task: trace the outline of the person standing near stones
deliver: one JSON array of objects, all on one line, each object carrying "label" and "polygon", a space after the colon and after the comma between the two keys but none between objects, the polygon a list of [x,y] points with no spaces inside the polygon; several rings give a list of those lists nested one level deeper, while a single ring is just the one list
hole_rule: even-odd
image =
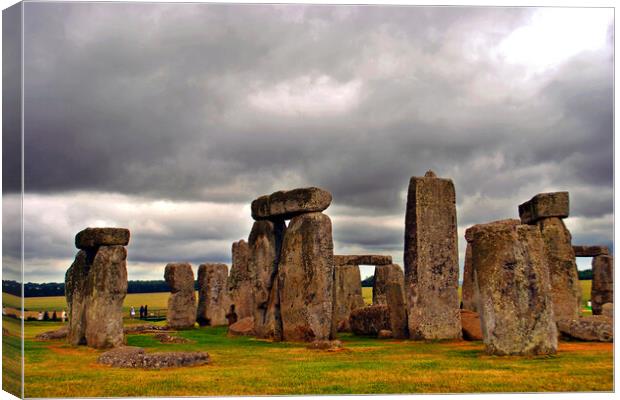
[{"label": "person standing near stones", "polygon": [[138,318],[143,319],[145,314],[144,310],[144,306],[142,304],[140,307],[139,313],[140,311],[140,317]]},{"label": "person standing near stones", "polygon": [[148,305],[145,305],[144,308],[144,317],[145,319],[148,318]]},{"label": "person standing near stones", "polygon": [[63,310],[61,314],[61,319],[63,324],[65,323],[66,319],[66,312],[63,308]]},{"label": "person standing near stones", "polygon": [[133,319],[135,318],[135,308],[132,306],[130,309],[130,318]]}]

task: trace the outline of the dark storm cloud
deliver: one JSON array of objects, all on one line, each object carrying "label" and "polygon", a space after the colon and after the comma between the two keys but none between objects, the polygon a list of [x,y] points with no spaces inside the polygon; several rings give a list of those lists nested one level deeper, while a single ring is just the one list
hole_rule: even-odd
[{"label": "dark storm cloud", "polygon": [[[120,193],[128,197],[118,201],[135,206],[135,198],[147,203],[163,199],[199,204],[203,211],[224,203],[240,208],[258,195],[281,189],[315,184],[331,191],[335,200],[328,212],[334,219],[335,250],[385,252],[401,258],[406,188],[410,177],[432,169],[440,176],[451,177],[456,183],[459,227],[517,215],[517,205],[541,191],[570,190],[572,215],[582,220],[572,228],[575,239],[611,241],[613,135],[613,29],[607,29],[606,45],[577,50],[540,69],[509,61],[501,43],[534,20],[537,8],[495,8],[370,7],[97,3],[89,4],[26,3],[25,56],[26,190],[43,197],[92,194],[80,204],[90,213],[73,217],[64,209],[56,213],[72,220],[51,233],[35,238],[31,258],[71,258],[64,244],[89,221],[136,225],[132,255],[138,263],[160,263],[169,258],[228,260],[230,241],[247,236],[251,222],[246,215],[236,217],[234,224],[208,213],[199,218],[168,216],[162,209],[151,209],[155,228],[94,204],[102,201],[97,193]],[[595,229],[582,221],[586,217],[601,222]],[[561,40],[552,49],[567,47]]]}]

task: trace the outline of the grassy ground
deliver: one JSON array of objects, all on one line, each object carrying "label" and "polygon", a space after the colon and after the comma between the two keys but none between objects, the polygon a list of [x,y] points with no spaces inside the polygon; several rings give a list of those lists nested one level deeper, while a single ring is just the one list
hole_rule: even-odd
[{"label": "grassy ground", "polygon": [[200,350],[209,352],[213,363],[205,366],[164,370],[134,370],[112,368],[95,363],[100,351],[84,347],[74,348],[61,341],[41,342],[33,339],[36,334],[60,324],[27,322],[25,333],[26,360],[25,397],[178,396],[325,394],[485,392],[594,391],[609,391],[613,389],[613,353],[611,344],[595,343],[561,342],[558,355],[546,357],[496,357],[484,355],[482,342],[423,342],[388,340],[355,337],[348,334],[340,335],[346,350],[335,352],[310,350],[297,343],[272,343],[247,337],[227,338],[225,327],[201,328],[177,333],[195,342],[188,344],[161,344],[148,335],[128,335],[127,344],[143,347],[149,351]]}]

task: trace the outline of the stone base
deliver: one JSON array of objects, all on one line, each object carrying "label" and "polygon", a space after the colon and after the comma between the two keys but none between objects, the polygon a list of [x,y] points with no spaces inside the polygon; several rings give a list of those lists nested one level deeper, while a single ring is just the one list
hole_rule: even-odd
[{"label": "stone base", "polygon": [[114,349],[104,353],[98,358],[98,363],[114,367],[125,368],[135,368],[154,369],[193,366],[208,364],[211,360],[207,352],[171,352],[145,353],[143,348],[127,346]]}]

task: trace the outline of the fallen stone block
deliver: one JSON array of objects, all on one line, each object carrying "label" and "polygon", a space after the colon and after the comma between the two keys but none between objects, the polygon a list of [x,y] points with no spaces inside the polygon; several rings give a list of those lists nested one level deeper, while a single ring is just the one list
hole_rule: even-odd
[{"label": "fallen stone block", "polygon": [[135,334],[156,333],[162,331],[170,330],[170,328],[166,326],[162,326],[145,324],[146,325],[132,325],[124,327],[124,334]]},{"label": "fallen stone block", "polygon": [[233,336],[250,336],[254,335],[254,321],[253,317],[246,317],[229,326],[228,329],[228,335]]},{"label": "fallen stone block", "polygon": [[191,343],[194,342],[190,340],[185,338],[176,336],[172,336],[167,333],[157,333],[153,335],[153,339],[154,338],[162,343],[174,344],[179,343]]},{"label": "fallen stone block", "polygon": [[393,334],[391,330],[380,330],[378,333],[377,338],[380,339],[388,339],[393,338]]},{"label": "fallen stone block", "polygon": [[101,246],[109,246],[116,245],[125,246],[128,244],[130,237],[130,230],[123,228],[86,228],[75,235],[75,245],[77,248],[82,250],[91,249]]},{"label": "fallen stone block", "polygon": [[601,255],[609,255],[609,251],[608,247],[604,246],[594,246],[576,245],[572,245],[576,257],[595,257]]},{"label": "fallen stone block", "polygon": [[590,316],[583,316],[573,319],[560,320],[556,323],[561,334],[570,338],[586,341],[609,342],[613,342],[613,320],[607,317],[600,315],[594,315]]},{"label": "fallen stone block", "polygon": [[614,308],[613,303],[604,303],[602,307],[601,315],[609,318],[613,319],[614,315]]},{"label": "fallen stone block", "polygon": [[301,214],[315,212],[320,212],[328,208],[332,200],[332,196],[328,191],[315,187],[309,187],[307,188],[301,188],[288,191],[281,191],[275,192],[270,195],[261,196],[253,201],[251,205],[252,216],[255,220],[270,219],[289,219]]},{"label": "fallen stone block", "polygon": [[313,350],[336,351],[343,349],[343,345],[341,341],[337,340],[315,340],[306,346],[306,348]]},{"label": "fallen stone block", "polygon": [[569,216],[569,192],[552,192],[550,193],[541,193],[536,195],[531,199],[519,205],[519,216],[523,224],[533,224],[542,219],[551,217],[564,218]]},{"label": "fallen stone block", "polygon": [[387,265],[392,264],[392,257],[385,255],[334,255],[334,262],[336,266],[343,265],[359,265]]},{"label": "fallen stone block", "polygon": [[376,336],[382,330],[391,330],[389,315],[389,309],[387,305],[373,305],[356,309],[351,312],[350,321],[351,330],[354,334],[364,336]]},{"label": "fallen stone block", "polygon": [[69,331],[68,326],[64,326],[56,330],[50,331],[49,331],[36,335],[35,338],[39,340],[46,340],[65,339],[67,336]]}]

